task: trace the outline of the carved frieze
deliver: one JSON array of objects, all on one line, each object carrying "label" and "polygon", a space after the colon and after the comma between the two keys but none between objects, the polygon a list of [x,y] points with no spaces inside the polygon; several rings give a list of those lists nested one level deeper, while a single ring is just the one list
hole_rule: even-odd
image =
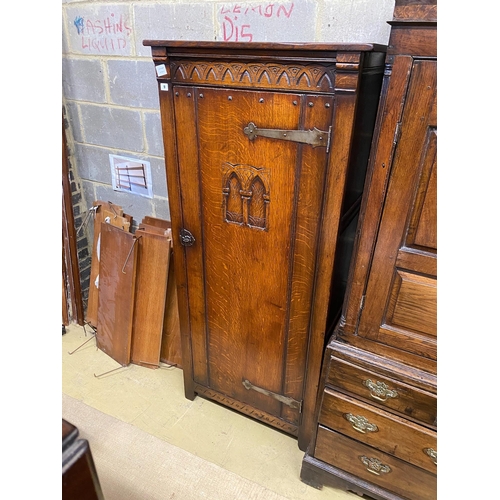
[{"label": "carved frieze", "polygon": [[335,64],[286,64],[258,62],[222,61],[215,62],[203,60],[170,60],[170,68],[173,82],[178,83],[206,84],[223,83],[233,86],[259,88],[270,88],[304,90],[318,92],[333,92],[335,79]]}]

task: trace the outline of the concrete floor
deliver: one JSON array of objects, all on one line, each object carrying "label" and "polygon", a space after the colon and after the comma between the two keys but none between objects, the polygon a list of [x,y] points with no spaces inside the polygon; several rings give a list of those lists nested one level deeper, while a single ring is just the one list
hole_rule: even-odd
[{"label": "concrete floor", "polygon": [[[105,375],[99,376],[120,366],[115,361],[97,348],[90,331],[72,323],[62,337],[62,389],[63,393],[117,419],[135,426],[154,436],[265,487],[289,499],[298,500],[353,500],[361,498],[351,493],[327,487],[317,490],[301,482],[299,477],[303,452],[299,450],[295,439],[263,424],[208,400],[196,397],[194,401],[187,400],[184,395],[182,370],[165,365],[158,369],[151,369],[132,364]],[[81,346],[74,354],[68,354]]]}]

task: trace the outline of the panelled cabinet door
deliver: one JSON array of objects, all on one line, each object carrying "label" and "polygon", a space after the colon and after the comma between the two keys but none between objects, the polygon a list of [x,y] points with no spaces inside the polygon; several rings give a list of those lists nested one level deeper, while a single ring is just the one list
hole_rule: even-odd
[{"label": "panelled cabinet door", "polygon": [[[188,281],[188,300],[194,382],[197,393],[209,389],[298,426],[308,344],[311,303],[314,285],[316,252],[328,154],[327,144],[334,105],[333,96],[283,92],[217,88],[178,85],[173,87],[180,193],[182,202],[183,226],[194,238],[185,249]],[[316,128],[320,131],[314,140],[303,135],[303,141],[317,140],[319,144],[309,144],[288,139],[292,131]]]},{"label": "panelled cabinet door", "polygon": [[359,324],[358,335],[408,352],[436,360],[437,254],[436,194],[437,178],[436,61],[420,60],[414,62],[404,110],[400,126],[401,133],[396,151],[379,231]]}]

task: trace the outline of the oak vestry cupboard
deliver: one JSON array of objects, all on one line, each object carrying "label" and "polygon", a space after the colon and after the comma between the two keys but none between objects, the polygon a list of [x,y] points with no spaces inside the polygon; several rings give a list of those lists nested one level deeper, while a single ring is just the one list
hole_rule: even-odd
[{"label": "oak vestry cupboard", "polygon": [[314,411],[329,317],[340,313],[382,79],[385,47],[371,44],[304,44],[161,41],[145,40],[144,45],[151,46],[158,83],[173,238],[175,275],[178,288],[185,394],[192,400],[197,393],[298,437],[299,448],[305,449],[315,428]]}]

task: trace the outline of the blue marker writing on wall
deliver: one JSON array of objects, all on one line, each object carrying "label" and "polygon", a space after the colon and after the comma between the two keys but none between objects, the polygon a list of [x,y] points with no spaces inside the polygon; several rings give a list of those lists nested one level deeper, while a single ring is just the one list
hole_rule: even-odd
[{"label": "blue marker writing on wall", "polygon": [[74,23],[77,29],[78,34],[80,34],[83,32],[84,26],[84,19],[82,18],[83,17],[77,16],[74,21]]}]

